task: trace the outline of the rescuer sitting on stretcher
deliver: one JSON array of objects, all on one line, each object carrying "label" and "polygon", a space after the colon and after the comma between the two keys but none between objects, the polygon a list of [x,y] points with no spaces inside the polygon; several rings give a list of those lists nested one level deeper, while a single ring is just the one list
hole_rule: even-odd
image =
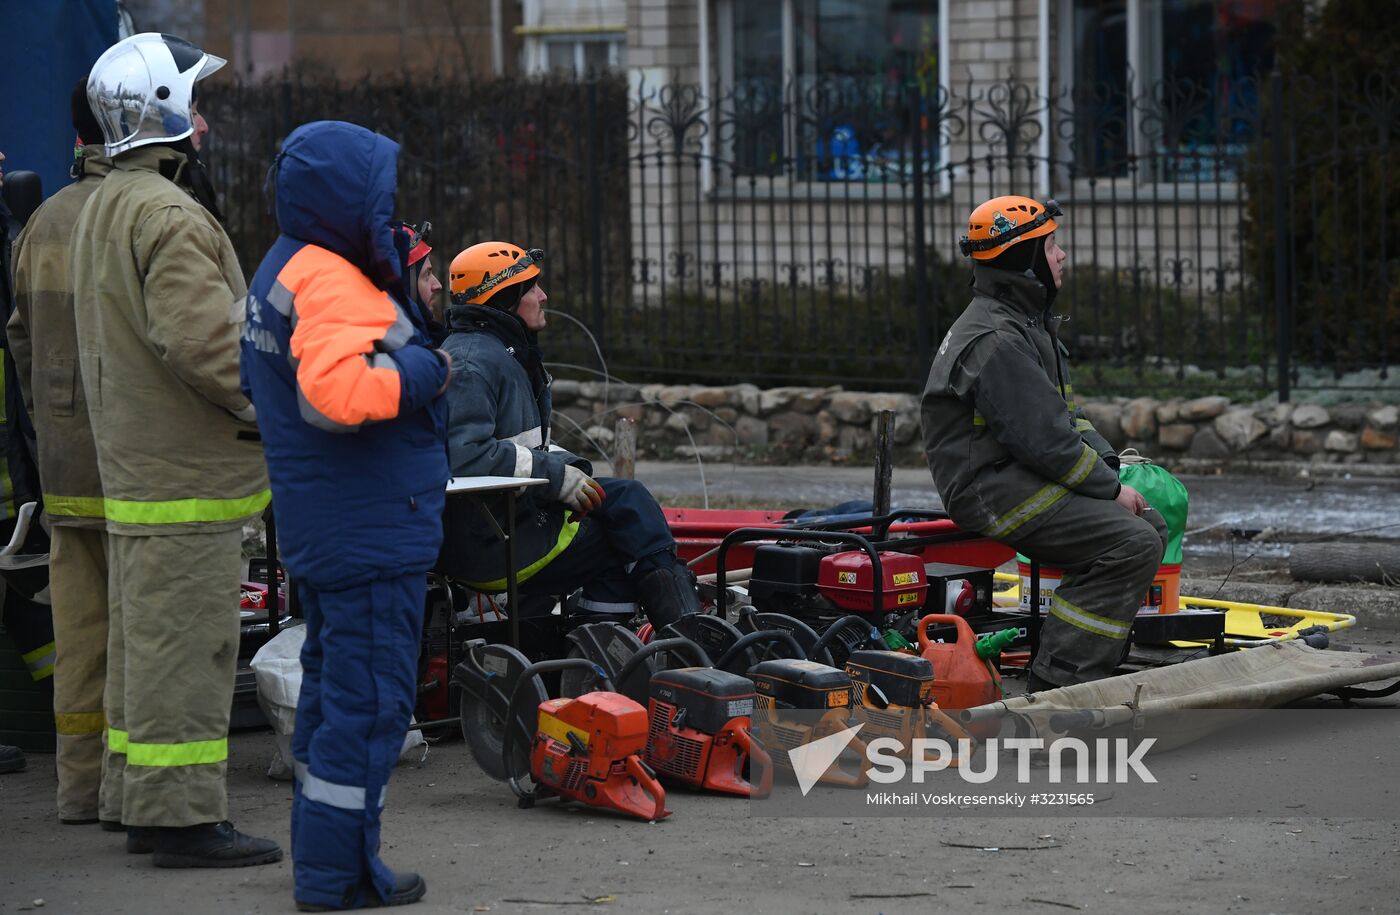
[{"label": "rescuer sitting on stretcher", "polygon": [[[450,265],[449,336],[443,348],[451,355],[453,374],[447,395],[449,460],[454,477],[495,476],[549,479],[547,485],[523,491],[516,503],[516,568],[521,596],[556,596],[583,589],[575,609],[587,613],[633,616],[639,604],[656,628],[700,609],[693,575],[675,553],[675,542],[658,504],[643,485],[628,479],[593,479],[591,463],[549,443],[552,378],[545,369],[536,334],[546,326],[545,293],[539,284],[544,253],[501,242],[483,242],[460,252]],[[449,498],[440,571],[463,579],[481,591],[496,592],[506,589],[506,546],[470,502]],[[489,506],[500,523],[503,517],[504,498]]]},{"label": "rescuer sitting on stretcher", "polygon": [[932,475],[948,513],[960,527],[979,532],[1065,573],[1053,596],[1027,686],[1031,692],[1110,676],[1120,659],[1132,622],[1162,558],[1167,525],[1135,489],[1118,481],[1118,456],[1076,405],[1064,347],[1056,335],[1064,316],[1052,313],[1067,256],[1055,239],[1058,204],[1005,195],[985,202],[973,211],[960,249],[973,259],[973,301],[954,323],[936,353],[922,400],[921,416],[924,445]]}]

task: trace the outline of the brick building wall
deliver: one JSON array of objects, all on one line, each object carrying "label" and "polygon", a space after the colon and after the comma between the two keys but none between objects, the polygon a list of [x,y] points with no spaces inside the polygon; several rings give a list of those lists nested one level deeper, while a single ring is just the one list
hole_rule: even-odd
[{"label": "brick building wall", "polygon": [[[230,72],[255,79],[293,67],[328,73],[347,80],[372,75],[389,78],[404,72],[419,78],[437,74],[446,79],[492,75],[490,0],[435,0],[432,4],[407,0],[125,0],[138,30],[177,33],[230,60]],[[519,3],[502,0],[505,72],[515,72],[520,43],[513,29],[519,24]]]}]

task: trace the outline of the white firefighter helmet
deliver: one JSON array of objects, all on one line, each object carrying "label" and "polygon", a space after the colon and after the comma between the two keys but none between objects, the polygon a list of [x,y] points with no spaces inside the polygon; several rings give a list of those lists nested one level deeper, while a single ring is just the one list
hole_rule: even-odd
[{"label": "white firefighter helmet", "polygon": [[133,35],[118,42],[101,55],[91,70],[87,84],[88,101],[103,131],[108,156],[149,144],[174,142],[190,136],[195,128],[191,111],[195,83],[223,67],[227,60],[210,54],[180,38],[159,33],[149,32]]}]

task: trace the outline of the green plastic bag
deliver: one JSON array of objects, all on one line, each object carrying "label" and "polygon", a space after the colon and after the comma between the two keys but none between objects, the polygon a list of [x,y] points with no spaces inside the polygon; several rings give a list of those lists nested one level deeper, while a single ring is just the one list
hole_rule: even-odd
[{"label": "green plastic bag", "polygon": [[1189,496],[1185,485],[1168,471],[1129,449],[1120,456],[1119,480],[1140,492],[1149,505],[1161,514],[1168,528],[1169,536],[1162,564],[1178,564],[1182,563],[1182,544],[1187,522]]}]

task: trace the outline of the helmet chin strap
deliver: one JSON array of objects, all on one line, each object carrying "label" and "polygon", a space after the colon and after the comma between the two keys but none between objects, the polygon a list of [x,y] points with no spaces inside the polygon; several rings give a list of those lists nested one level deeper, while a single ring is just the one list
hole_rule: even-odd
[{"label": "helmet chin strap", "polygon": [[221,223],[225,217],[218,204],[217,195],[207,171],[204,167],[198,151],[194,146],[191,138],[187,137],[179,141],[169,144],[172,148],[185,154],[187,161],[183,171],[183,179],[185,184],[201,204]]}]

